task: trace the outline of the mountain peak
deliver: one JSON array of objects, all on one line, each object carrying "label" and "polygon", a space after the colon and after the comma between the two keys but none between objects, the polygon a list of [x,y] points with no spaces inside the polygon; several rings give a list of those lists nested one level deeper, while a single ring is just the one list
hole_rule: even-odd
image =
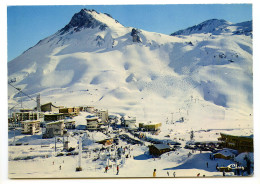
[{"label": "mountain peak", "polygon": [[211,33],[217,30],[228,26],[232,24],[231,23],[223,19],[209,19],[197,25],[190,27],[186,29],[180,30],[171,34],[171,36],[180,35],[187,35],[197,33]]},{"label": "mountain peak", "polygon": [[63,28],[59,31],[61,35],[69,31],[70,30],[77,31],[75,32],[82,30],[80,29],[90,28],[95,29],[93,28],[100,27],[98,28],[102,31],[107,29],[106,28],[109,26],[107,25],[113,23],[117,23],[119,22],[112,18],[112,16],[106,13],[100,13],[94,10],[85,9],[81,9],[81,11],[73,15],[73,16],[70,22]]}]

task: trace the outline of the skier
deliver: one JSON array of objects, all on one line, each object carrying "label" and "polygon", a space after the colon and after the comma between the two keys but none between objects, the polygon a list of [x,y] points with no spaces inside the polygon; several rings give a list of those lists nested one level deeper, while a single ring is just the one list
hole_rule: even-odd
[{"label": "skier", "polygon": [[61,170],[61,164],[59,167],[59,170]]},{"label": "skier", "polygon": [[119,165],[117,165],[117,174],[116,175],[120,174],[119,173]]},{"label": "skier", "polygon": [[173,177],[177,176],[176,175],[175,171],[174,173],[173,171]]},{"label": "skier", "polygon": [[154,169],[153,176],[154,177],[156,177],[156,169]]},{"label": "skier", "polygon": [[167,170],[167,174],[169,177],[169,172]]},{"label": "skier", "polygon": [[223,176],[225,176],[225,170],[223,170]]},{"label": "skier", "polygon": [[208,161],[206,164],[206,165],[208,169]]},{"label": "skier", "polygon": [[200,175],[200,173],[198,173],[197,176],[198,178]]},{"label": "skier", "polygon": [[105,168],[105,173],[107,173],[108,167],[107,165]]},{"label": "skier", "polygon": [[218,162],[216,165],[216,170],[218,170]]}]

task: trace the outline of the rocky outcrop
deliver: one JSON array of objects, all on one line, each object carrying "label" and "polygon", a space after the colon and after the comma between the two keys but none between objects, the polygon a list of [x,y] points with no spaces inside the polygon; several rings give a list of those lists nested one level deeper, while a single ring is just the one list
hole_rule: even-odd
[{"label": "rocky outcrop", "polygon": [[139,35],[137,35],[141,32],[140,31],[134,28],[133,27],[131,34],[131,35],[133,38],[133,42],[136,42],[141,43],[142,41]]},{"label": "rocky outcrop", "polygon": [[91,10],[83,9],[78,13],[74,14],[74,15],[69,23],[65,27],[60,30],[60,33],[61,35],[67,32],[73,28],[74,29],[72,30],[77,32],[84,28],[93,28],[91,29],[98,27],[102,31],[106,30],[107,27],[109,27],[105,24],[95,19],[91,13],[94,12],[98,13],[95,10]]}]

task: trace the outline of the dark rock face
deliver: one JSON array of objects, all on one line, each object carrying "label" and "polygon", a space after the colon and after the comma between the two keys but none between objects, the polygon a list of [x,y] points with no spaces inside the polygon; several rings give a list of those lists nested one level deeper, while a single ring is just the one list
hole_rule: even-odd
[{"label": "dark rock face", "polygon": [[131,35],[133,38],[133,42],[138,42],[138,43],[142,42],[140,36],[138,35],[140,32],[140,31],[134,28],[133,27],[131,34]]},{"label": "dark rock face", "polygon": [[96,10],[89,10],[83,9],[78,13],[74,14],[74,15],[69,23],[65,27],[60,30],[60,33],[61,35],[67,32],[71,29],[74,28],[74,31],[80,31],[81,29],[88,28],[95,28],[99,26],[99,29],[102,31],[106,30],[107,27],[109,27],[105,24],[95,19],[90,13]]}]

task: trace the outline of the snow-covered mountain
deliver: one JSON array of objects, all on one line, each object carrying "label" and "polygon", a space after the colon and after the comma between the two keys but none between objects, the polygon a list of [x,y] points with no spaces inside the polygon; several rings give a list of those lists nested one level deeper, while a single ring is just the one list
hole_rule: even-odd
[{"label": "snow-covered mountain", "polygon": [[[8,80],[16,81],[11,84],[20,88],[27,94],[33,97],[40,93],[42,103],[51,101],[55,104],[68,106],[93,105],[99,108],[107,109],[112,112],[137,116],[138,121],[159,121],[163,122],[168,118],[172,117],[177,120],[181,117],[185,117],[185,122],[195,126],[202,122],[207,125],[246,126],[252,122],[252,80],[253,76],[252,71],[252,22],[233,24],[223,20],[210,20],[193,27],[172,34],[173,36],[161,34],[124,26],[107,14],[99,13],[93,10],[84,9],[74,15],[68,24],[54,34],[40,41],[21,55],[8,63]],[[24,105],[32,107],[36,104],[25,96],[21,96],[16,90],[9,86],[9,108],[22,100]]]},{"label": "snow-covered mountain", "polygon": [[171,36],[182,35],[188,35],[202,33],[211,33],[216,35],[225,33],[226,35],[227,33],[234,34],[242,34],[250,36],[252,35],[252,21],[249,21],[236,24],[233,24],[225,20],[221,19],[210,19],[199,24],[188,28],[183,30],[180,30],[171,34]]}]

